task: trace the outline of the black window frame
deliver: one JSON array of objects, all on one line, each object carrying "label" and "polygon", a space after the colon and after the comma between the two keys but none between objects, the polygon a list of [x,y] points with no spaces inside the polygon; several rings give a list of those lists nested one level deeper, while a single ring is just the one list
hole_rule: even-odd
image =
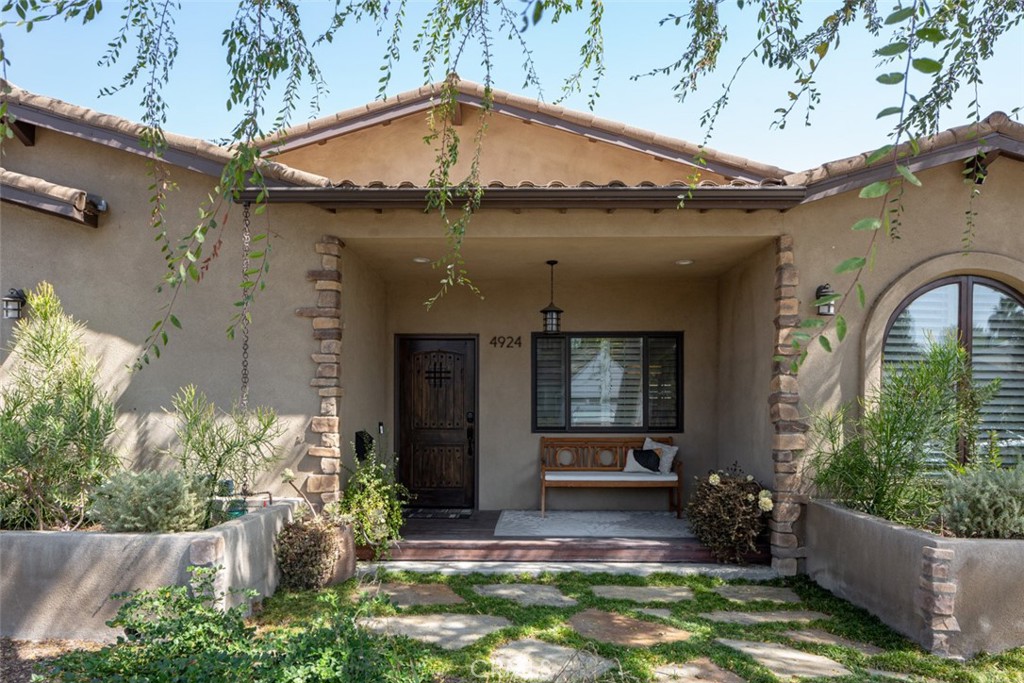
[{"label": "black window frame", "polygon": [[[623,434],[684,433],[684,428],[684,333],[680,331],[626,331],[602,332],[583,331],[554,334],[534,331],[531,336],[531,433],[566,433]],[[642,338],[642,361],[643,425],[638,427],[574,427],[570,425],[571,383],[570,342],[574,338]],[[649,426],[650,412],[648,402],[650,398],[649,342],[651,338],[672,339],[676,341],[677,391],[675,399],[676,407],[674,412],[676,419],[675,427]],[[563,427],[537,426],[537,402],[538,390],[537,373],[538,339],[564,338],[563,357],[565,372],[564,378]]]}]

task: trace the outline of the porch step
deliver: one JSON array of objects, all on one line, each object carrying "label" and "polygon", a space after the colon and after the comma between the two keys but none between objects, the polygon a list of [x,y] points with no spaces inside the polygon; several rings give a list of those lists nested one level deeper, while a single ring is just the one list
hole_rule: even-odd
[{"label": "porch step", "polygon": [[[417,538],[403,541],[393,548],[390,560],[442,561],[594,562],[680,562],[713,563],[714,559],[708,550],[694,539],[616,539],[612,538],[464,540],[444,538],[428,539]],[[746,561],[756,564],[767,564],[771,560],[765,549],[749,556]]]}]

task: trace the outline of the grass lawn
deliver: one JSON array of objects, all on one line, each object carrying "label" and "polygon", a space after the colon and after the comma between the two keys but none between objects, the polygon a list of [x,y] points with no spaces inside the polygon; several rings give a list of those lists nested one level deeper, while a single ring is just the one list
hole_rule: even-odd
[{"label": "grass lawn", "polygon": [[[963,664],[929,655],[864,611],[834,597],[803,578],[773,581],[770,585],[790,587],[800,596],[801,603],[781,605],[765,602],[738,604],[720,596],[711,590],[728,582],[703,576],[654,575],[649,577],[570,573],[535,576],[479,575],[452,576],[388,573],[377,577],[382,582],[445,584],[466,601],[462,604],[418,606],[398,609],[384,597],[357,600],[364,587],[354,581],[319,592],[279,594],[265,602],[263,611],[253,620],[261,636],[283,636],[324,625],[334,616],[350,617],[425,614],[483,614],[506,617],[514,626],[489,634],[466,648],[450,651],[402,637],[393,638],[403,657],[427,667],[437,681],[509,681],[511,677],[489,667],[490,652],[510,641],[533,638],[597,654],[617,662],[617,667],[599,680],[649,682],[658,666],[704,658],[752,683],[774,683],[781,680],[747,656],[714,641],[719,638],[778,643],[828,657],[854,672],[853,676],[805,681],[832,680],[844,683],[899,680],[868,673],[877,670],[913,675],[904,680],[928,680],[946,683],[1024,683],[1024,648],[994,656],[983,655]],[[686,630],[694,635],[686,641],[638,648],[611,645],[582,637],[567,622],[573,615],[591,607]],[[553,586],[579,603],[571,607],[522,606],[509,600],[477,595],[474,584],[533,583]],[[688,586],[695,599],[663,604],[604,599],[594,595],[590,587],[605,584],[640,586]],[[813,610],[830,616],[806,625],[776,622],[754,625],[720,623],[701,618],[700,614],[718,610],[752,612],[784,609]],[[846,646],[799,643],[788,638],[783,632],[800,628],[815,628],[884,650],[870,657]],[[672,614],[666,622],[637,611],[644,607],[668,607]]]}]

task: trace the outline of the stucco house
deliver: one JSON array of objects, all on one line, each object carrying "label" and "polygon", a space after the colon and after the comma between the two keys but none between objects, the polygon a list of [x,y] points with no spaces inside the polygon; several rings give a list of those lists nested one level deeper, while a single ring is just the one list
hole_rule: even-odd
[{"label": "stucco house", "polygon": [[[833,272],[842,259],[867,254],[871,233],[849,230],[858,219],[878,214],[880,203],[857,198],[861,188],[890,174],[861,155],[797,173],[729,154],[704,149],[705,165],[694,164],[697,145],[496,90],[480,163],[485,197],[468,230],[463,255],[479,294],[457,287],[427,310],[441,275],[429,265],[447,252],[438,215],[423,212],[434,152],[422,142],[436,88],[426,87],[294,127],[268,150],[269,210],[252,220],[270,233],[273,252],[268,288],[255,302],[250,345],[251,403],[275,407],[287,428],[281,466],[294,468],[306,490],[327,501],[338,497],[357,431],[370,432],[381,450],[400,455],[400,476],[425,505],[487,509],[538,509],[540,436],[571,434],[671,435],[679,447],[687,478],[735,463],[777,492],[772,539],[773,564],[784,573],[796,572],[800,563],[801,462],[807,414],[863,395],[877,380],[890,329],[892,353],[906,351],[909,337],[960,325],[981,373],[1000,374],[1005,386],[988,419],[1005,443],[1004,456],[1020,459],[1024,416],[1024,126],[999,113],[922,141],[920,153],[906,161],[924,186],[906,186],[899,240],[879,235],[875,265],[862,276],[867,305],[845,304],[848,337],[829,354],[815,344],[798,374],[791,371],[789,337],[802,319],[818,318],[815,290],[826,283],[844,293],[853,275]],[[72,315],[88,323],[88,343],[120,408],[118,442],[137,467],[158,465],[172,432],[165,408],[180,385],[196,383],[222,406],[238,395],[240,348],[224,335],[240,277],[242,207],[231,207],[218,262],[176,306],[182,325],[158,361],[134,375],[126,371],[167,299],[154,291],[164,264],[148,227],[148,152],[138,143],[139,125],[13,87],[8,99],[18,137],[4,142],[0,185],[0,291],[50,281]],[[167,214],[175,230],[186,231],[229,155],[225,148],[170,134],[164,160],[176,185]],[[551,491],[548,508],[663,509],[663,491],[594,489]],[[483,86],[462,81],[453,120],[470,146],[484,97]],[[559,334],[544,334],[540,312],[552,300],[564,311]],[[973,247],[962,248],[966,212],[973,213]],[[270,472],[259,487],[280,490],[278,472]],[[14,321],[2,320],[0,332],[6,347]]]}]

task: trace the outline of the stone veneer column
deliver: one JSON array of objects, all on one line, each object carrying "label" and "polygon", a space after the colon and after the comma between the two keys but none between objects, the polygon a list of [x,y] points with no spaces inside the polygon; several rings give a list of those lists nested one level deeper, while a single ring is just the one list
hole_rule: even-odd
[{"label": "stone veneer column", "polygon": [[925,547],[922,551],[922,567],[916,599],[917,606],[925,626],[926,648],[936,654],[949,657],[952,653],[950,640],[961,631],[955,615],[957,584],[951,573],[951,565],[955,555],[953,550],[934,547]]},{"label": "stone veneer column", "polygon": [[296,314],[311,319],[313,339],[318,343],[318,350],[310,356],[316,365],[316,373],[309,385],[317,389],[320,400],[320,414],[311,419],[310,430],[319,442],[308,446],[307,454],[319,461],[318,472],[308,475],[305,490],[314,497],[319,494],[321,503],[336,502],[340,497],[340,427],[338,413],[338,402],[343,393],[340,383],[340,360],[342,332],[341,314],[341,287],[340,254],[345,245],[340,238],[325,234],[315,245],[315,251],[320,257],[320,269],[307,271],[307,280],[314,282],[317,297],[315,306],[296,309]]},{"label": "stone veneer column", "polygon": [[799,461],[806,444],[807,425],[802,421],[799,410],[799,386],[796,372],[791,367],[791,362],[800,352],[791,345],[790,336],[800,325],[798,289],[799,279],[793,256],[793,238],[789,235],[781,235],[776,242],[775,301],[775,323],[776,331],[774,355],[784,359],[774,361],[770,390],[770,416],[774,429],[773,446],[775,505],[770,522],[772,565],[780,574],[786,576],[795,575],[800,569],[800,559],[806,556],[796,528],[807,498],[800,493]]}]

